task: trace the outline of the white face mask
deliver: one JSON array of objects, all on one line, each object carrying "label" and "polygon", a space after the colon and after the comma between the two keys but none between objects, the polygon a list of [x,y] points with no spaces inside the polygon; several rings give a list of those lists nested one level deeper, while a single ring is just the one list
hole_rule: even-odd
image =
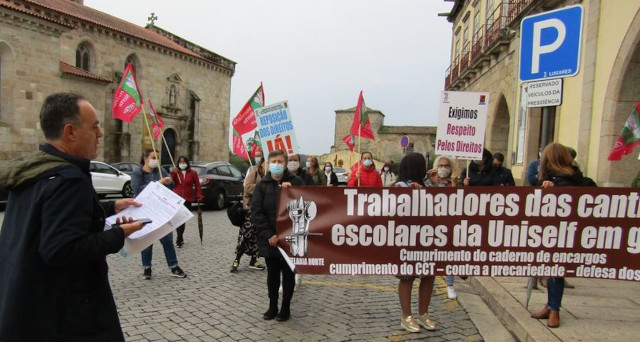
[{"label": "white face mask", "polygon": [[306,168],[310,168],[311,166],[311,162],[307,161],[305,165],[306,165]]},{"label": "white face mask", "polygon": [[150,168],[152,169],[156,169],[158,166],[158,160],[156,159],[150,159],[148,163]]},{"label": "white face mask", "polygon": [[187,168],[187,164],[185,163],[179,163],[179,165],[178,165],[181,170],[186,170]]},{"label": "white face mask", "polygon": [[255,157],[255,163],[258,164],[262,161],[262,158],[260,157]]},{"label": "white face mask", "polygon": [[287,164],[287,169],[294,172],[298,170],[300,166],[300,163],[297,161],[289,161]]},{"label": "white face mask", "polygon": [[372,165],[373,163],[374,162],[370,159],[365,159],[363,162],[364,166],[368,167]]},{"label": "white face mask", "polygon": [[326,172],[328,172],[332,171],[332,167],[328,166],[326,166],[325,169]]},{"label": "white face mask", "polygon": [[383,169],[386,173],[387,171],[388,173],[389,169],[388,167],[384,167]]},{"label": "white face mask", "polygon": [[451,173],[451,170],[447,168],[438,168],[438,177],[443,179],[449,177]]}]

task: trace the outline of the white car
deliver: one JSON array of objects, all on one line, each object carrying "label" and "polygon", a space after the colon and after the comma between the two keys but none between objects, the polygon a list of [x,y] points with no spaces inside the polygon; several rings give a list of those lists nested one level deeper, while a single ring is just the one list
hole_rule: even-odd
[{"label": "white car", "polygon": [[131,177],[128,175],[105,163],[97,161],[90,161],[90,170],[93,186],[96,192],[102,197],[103,197],[109,194],[119,194],[125,197],[134,197],[134,192],[131,183]]},{"label": "white car", "polygon": [[335,167],[334,166],[333,171],[336,175],[338,180],[338,183],[341,185],[346,185],[349,179],[349,173],[344,168],[340,167]]}]

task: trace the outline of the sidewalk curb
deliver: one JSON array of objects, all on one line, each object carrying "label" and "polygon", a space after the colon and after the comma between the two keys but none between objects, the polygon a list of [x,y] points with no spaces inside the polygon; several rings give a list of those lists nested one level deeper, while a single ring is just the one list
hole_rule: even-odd
[{"label": "sidewalk curb", "polygon": [[470,277],[469,280],[472,286],[479,294],[493,312],[516,337],[519,341],[526,342],[542,342],[561,341],[558,337],[551,332],[544,324],[546,324],[545,320],[536,320],[530,317],[530,313],[505,290],[494,278],[488,277]]}]

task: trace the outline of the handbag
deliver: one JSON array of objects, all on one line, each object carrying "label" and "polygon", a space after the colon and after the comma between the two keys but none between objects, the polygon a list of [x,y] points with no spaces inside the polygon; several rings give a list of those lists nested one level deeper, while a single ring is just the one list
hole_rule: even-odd
[{"label": "handbag", "polygon": [[246,213],[243,207],[242,201],[235,201],[227,210],[227,214],[230,221],[234,226],[241,227],[245,224],[245,215]]}]

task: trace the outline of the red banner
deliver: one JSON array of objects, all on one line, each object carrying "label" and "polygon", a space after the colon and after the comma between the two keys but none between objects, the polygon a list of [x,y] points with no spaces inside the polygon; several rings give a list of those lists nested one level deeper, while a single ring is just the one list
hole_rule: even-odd
[{"label": "red banner", "polygon": [[348,275],[452,275],[463,276],[576,277],[640,281],[640,223],[640,195],[632,188],[614,188],[568,187],[546,189],[527,187],[428,188],[419,190],[407,188],[370,188],[292,187],[279,191],[277,226],[279,243],[298,273]]}]

